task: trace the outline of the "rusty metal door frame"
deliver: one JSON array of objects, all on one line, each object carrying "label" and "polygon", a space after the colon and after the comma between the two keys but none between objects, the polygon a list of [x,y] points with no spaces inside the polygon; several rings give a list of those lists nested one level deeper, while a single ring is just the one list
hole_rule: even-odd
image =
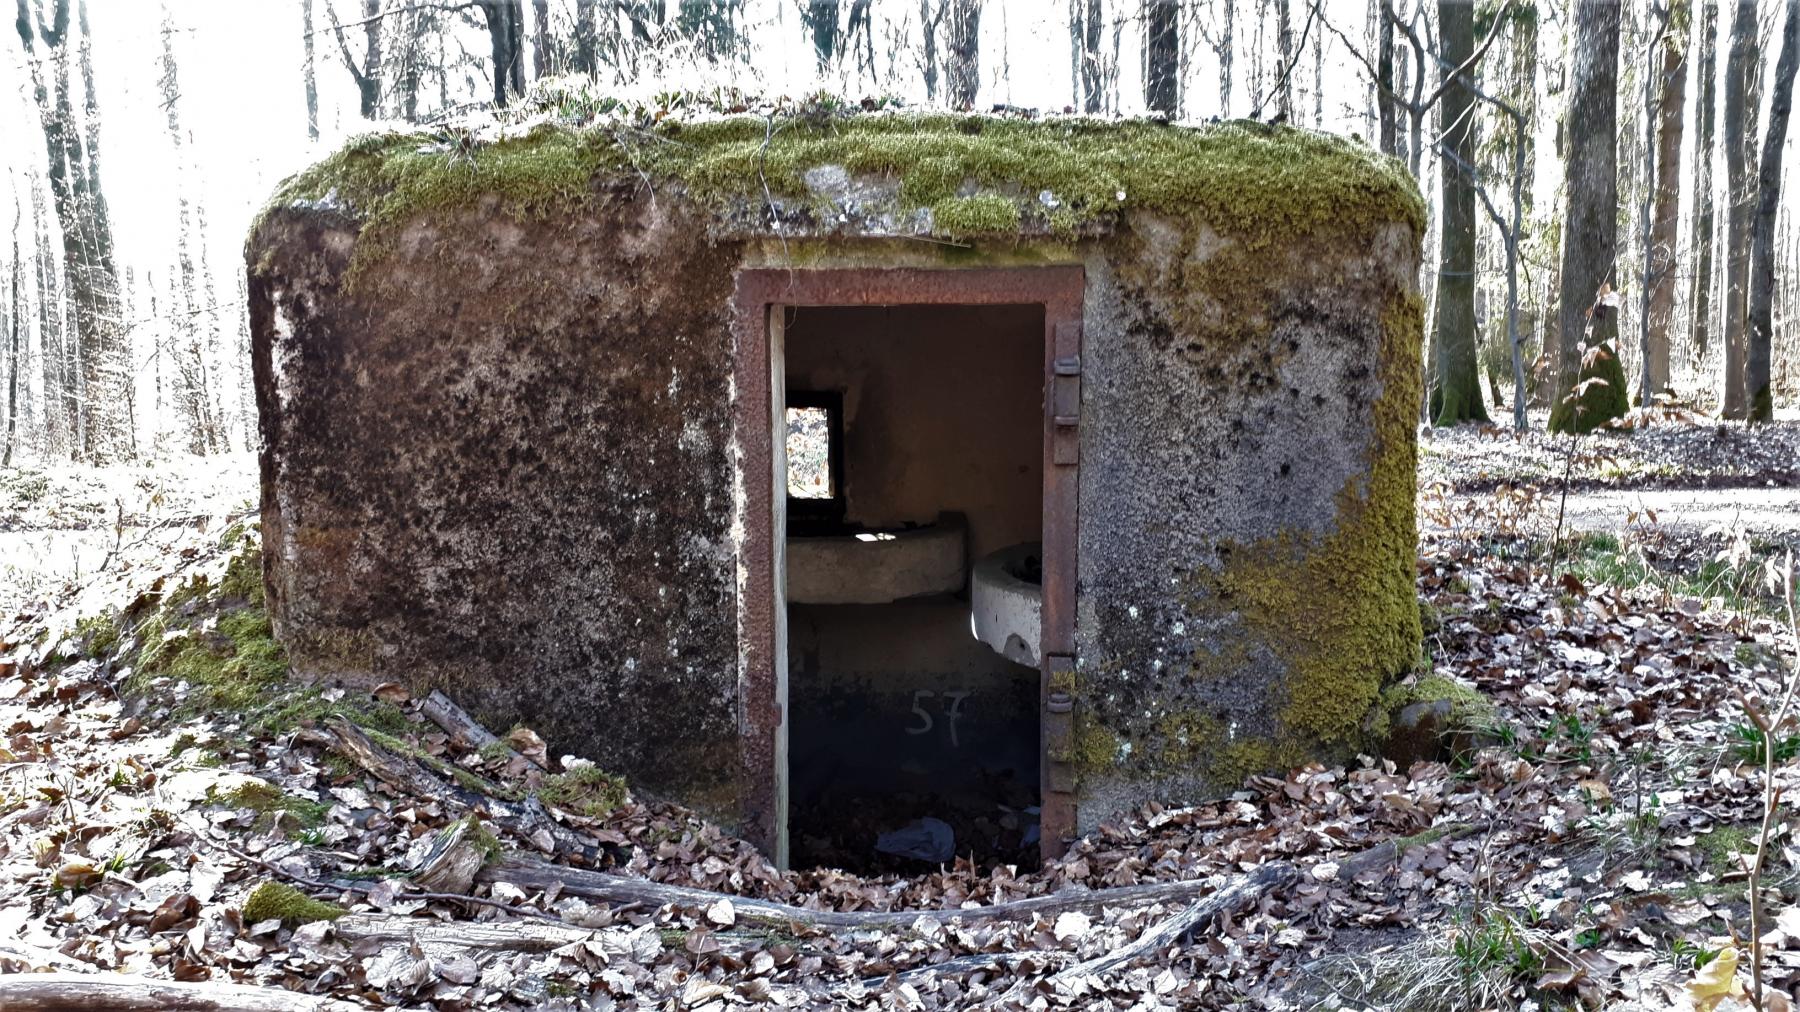
[{"label": "rusty metal door frame", "polygon": [[1067,760],[1074,714],[1062,673],[1072,670],[1075,646],[1081,349],[1084,270],[1078,265],[1042,267],[943,269],[745,269],[737,272],[733,303],[735,414],[744,529],[739,564],[739,716],[743,786],[741,833],[780,866],[787,866],[787,791],[785,621],[785,444],[775,436],[785,422],[782,318],[776,308],[810,306],[1039,305],[1044,310],[1043,557],[1040,691],[1041,849],[1046,858],[1060,855],[1075,833],[1075,783]]}]

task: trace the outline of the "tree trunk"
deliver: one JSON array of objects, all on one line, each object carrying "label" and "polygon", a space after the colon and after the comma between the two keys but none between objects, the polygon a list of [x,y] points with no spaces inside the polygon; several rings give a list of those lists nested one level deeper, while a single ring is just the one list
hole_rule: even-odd
[{"label": "tree trunk", "polygon": [[307,117],[308,140],[317,141],[320,137],[318,118],[318,98],[316,82],[316,67],[313,19],[313,0],[301,0],[303,28],[303,51],[302,78]]},{"label": "tree trunk", "polygon": [[1779,202],[1782,158],[1799,53],[1795,49],[1800,40],[1800,0],[1787,0],[1780,52],[1760,162],[1756,212],[1753,227],[1748,324],[1747,392],[1749,399],[1749,419],[1754,422],[1773,422],[1773,394],[1771,384],[1771,365],[1773,320],[1775,227]]},{"label": "tree trunk", "polygon": [[11,284],[8,317],[8,374],[6,433],[3,454],[0,454],[0,466],[11,466],[16,444],[20,368],[21,364],[20,347],[23,330],[23,310],[22,293],[23,265],[21,260],[18,230],[22,224],[17,198],[15,194],[15,219],[10,268]]},{"label": "tree trunk", "polygon": [[1297,59],[1292,29],[1291,6],[1290,0],[1275,0],[1277,19],[1277,46],[1279,58],[1276,70],[1277,76],[1277,121],[1292,122],[1293,104],[1292,77],[1289,69],[1293,61]]},{"label": "tree trunk", "polygon": [[1220,117],[1230,118],[1232,105],[1231,101],[1233,77],[1235,17],[1236,0],[1227,0],[1224,4],[1223,23],[1218,43],[1215,49],[1218,58],[1220,89]]},{"label": "tree trunk", "polygon": [[839,0],[808,0],[801,7],[800,16],[812,39],[818,69],[822,72],[829,70],[836,56],[839,37]]},{"label": "tree trunk", "polygon": [[947,71],[948,101],[951,106],[958,109],[974,109],[979,87],[979,46],[980,0],[947,0],[948,40],[947,52],[948,64]]},{"label": "tree trunk", "polygon": [[1748,155],[1755,134],[1749,124],[1749,85],[1752,65],[1758,58],[1757,17],[1755,0],[1740,0],[1735,10],[1725,79],[1723,137],[1727,166],[1727,215],[1724,251],[1726,286],[1724,301],[1724,353],[1720,413],[1725,418],[1743,418],[1747,412],[1744,370],[1748,259],[1753,201]]},{"label": "tree trunk", "polygon": [[524,89],[523,14],[522,0],[481,0],[480,6],[485,18],[489,37],[492,67],[493,101],[496,107],[505,107],[512,96],[522,94]]},{"label": "tree trunk", "polygon": [[1105,58],[1103,48],[1103,0],[1077,0],[1082,16],[1080,26],[1082,106],[1085,113],[1095,115],[1104,111],[1105,95]]},{"label": "tree trunk", "polygon": [[937,33],[944,11],[943,0],[920,0],[921,40],[921,65],[928,104],[935,104],[937,100],[939,72]]},{"label": "tree trunk", "polygon": [[549,26],[550,16],[548,0],[533,0],[533,74],[535,79],[541,79],[555,74]]},{"label": "tree trunk", "polygon": [[573,30],[574,52],[571,71],[596,77],[599,69],[599,36],[597,18],[597,0],[574,0],[574,21]]},{"label": "tree trunk", "polygon": [[175,404],[186,425],[186,448],[191,454],[206,455],[226,449],[211,374],[218,355],[216,300],[204,261],[205,237],[200,210],[192,199],[194,166],[187,159],[185,137],[179,114],[181,93],[173,42],[177,30],[165,7],[160,55],[162,104],[178,171],[174,186],[177,207],[176,264],[172,287],[170,330]]},{"label": "tree trunk", "polygon": [[[44,133],[52,197],[62,232],[63,273],[74,322],[64,346],[75,363],[72,371],[74,418],[72,445],[78,457],[101,463],[131,453],[130,370],[109,212],[98,179],[98,119],[83,4],[74,46],[70,45],[70,0],[51,0],[51,20],[46,24],[40,9],[35,17],[26,0],[20,0],[16,26],[27,57]],[[78,61],[87,91],[84,106],[88,114],[85,132],[74,107],[74,63]],[[54,99],[45,81],[46,73],[54,77]],[[36,46],[41,39],[45,51],[40,59]]]},{"label": "tree trunk", "polygon": [[1688,0],[1675,0],[1671,5],[1663,47],[1662,90],[1656,113],[1660,122],[1655,166],[1656,202],[1650,240],[1651,255],[1649,321],[1649,346],[1646,353],[1647,387],[1643,394],[1646,404],[1657,393],[1670,390],[1670,333],[1675,300],[1679,216],[1681,151],[1686,93],[1686,37],[1690,16]]},{"label": "tree trunk", "polygon": [[1672,0],[1662,46],[1661,95],[1656,105],[1655,202],[1648,244],[1648,345],[1646,349],[1644,386],[1639,395],[1643,403],[1650,403],[1656,394],[1670,390],[1670,332],[1675,300],[1679,215],[1681,150],[1686,92],[1686,38],[1690,14],[1688,0]]},{"label": "tree trunk", "polygon": [[1574,32],[1571,44],[1571,85],[1565,136],[1565,189],[1568,204],[1562,246],[1559,318],[1560,345],[1559,383],[1548,426],[1552,431],[1585,432],[1625,413],[1629,395],[1616,347],[1617,321],[1616,299],[1601,298],[1613,287],[1617,240],[1618,187],[1616,154],[1618,53],[1620,38],[1620,5],[1612,0],[1589,0],[1575,5]]},{"label": "tree trunk", "polygon": [[[1324,90],[1323,73],[1324,51],[1324,29],[1320,28],[1311,34],[1313,53],[1313,120],[1311,125],[1316,129],[1324,129]],[[1314,3],[1322,0],[1313,0]]]},{"label": "tree trunk", "polygon": [[1381,152],[1398,157],[1400,153],[1398,142],[1398,112],[1396,100],[1395,52],[1394,24],[1387,0],[1372,0],[1379,8],[1377,76],[1377,106],[1379,123],[1378,148]]},{"label": "tree trunk", "polygon": [[383,38],[381,12],[382,0],[364,0],[363,6],[365,46],[364,72],[357,77],[359,93],[359,110],[364,120],[378,119],[381,94],[382,56]]},{"label": "tree trunk", "polygon": [[1717,99],[1716,50],[1718,4],[1704,1],[1699,27],[1700,58],[1694,69],[1698,88],[1698,104],[1695,114],[1698,136],[1695,148],[1695,193],[1697,201],[1691,243],[1695,265],[1691,288],[1692,323],[1691,338],[1696,361],[1705,357],[1712,336],[1715,248],[1714,169],[1717,153],[1715,124]]},{"label": "tree trunk", "polygon": [[1459,0],[1438,0],[1443,80],[1448,82],[1439,106],[1446,153],[1440,164],[1440,254],[1436,299],[1437,366],[1431,412],[1434,425],[1449,426],[1468,420],[1487,422],[1488,417],[1480,388],[1475,309],[1476,199],[1473,173],[1476,160],[1475,111],[1466,73],[1451,81],[1451,72],[1469,60],[1474,50],[1474,6]]},{"label": "tree trunk", "polygon": [[1145,54],[1145,104],[1152,112],[1160,112],[1172,119],[1177,115],[1180,101],[1180,77],[1181,43],[1179,29],[1180,8],[1175,0],[1145,0],[1146,33]]}]

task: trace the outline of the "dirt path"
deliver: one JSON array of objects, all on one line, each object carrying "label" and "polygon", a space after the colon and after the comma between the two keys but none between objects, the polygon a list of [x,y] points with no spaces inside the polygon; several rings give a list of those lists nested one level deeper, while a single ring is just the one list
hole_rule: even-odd
[{"label": "dirt path", "polygon": [[[1741,524],[1750,534],[1768,537],[1800,535],[1800,488],[1754,488],[1750,489],[1639,490],[1571,494],[1567,500],[1565,523],[1575,529],[1601,531],[1617,528],[1630,513],[1653,514],[1655,523],[1663,527],[1697,534],[1714,527],[1730,530]],[[1548,505],[1554,519],[1555,500]]]},{"label": "dirt path", "polygon": [[[1556,525],[1559,505],[1563,508],[1564,531],[1614,533],[1629,523],[1689,538],[1707,534],[1728,535],[1741,525],[1750,538],[1789,544],[1800,549],[1800,489],[1785,487],[1712,489],[1649,489],[1572,492],[1560,505],[1558,495],[1546,494],[1531,506],[1527,516],[1517,520],[1517,529],[1533,536],[1550,537]],[[1485,493],[1466,493],[1438,501],[1427,494],[1421,501],[1419,521],[1421,535],[1437,535],[1493,526],[1486,518],[1503,508]]]}]

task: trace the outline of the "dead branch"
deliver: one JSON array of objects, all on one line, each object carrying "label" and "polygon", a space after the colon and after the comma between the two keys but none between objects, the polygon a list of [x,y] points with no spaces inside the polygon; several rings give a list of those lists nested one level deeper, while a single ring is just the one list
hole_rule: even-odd
[{"label": "dead branch", "polygon": [[480,922],[464,920],[448,921],[387,915],[347,914],[331,922],[331,933],[343,940],[359,944],[381,945],[417,943],[426,948],[534,953],[549,951],[569,944],[588,942],[604,936],[607,932],[538,920]]},{"label": "dead branch", "polygon": [[[328,722],[330,746],[393,788],[415,797],[439,799],[459,810],[475,812],[538,849],[565,857],[575,857],[589,864],[601,864],[604,849],[600,843],[557,822],[534,796],[518,802],[499,798],[500,789],[465,771],[459,771],[456,783],[443,779],[417,759],[392,752],[376,743],[349,721],[338,718]],[[461,784],[464,777],[483,786],[480,791]]]},{"label": "dead branch", "polygon": [[1064,983],[1084,977],[1102,975],[1136,960],[1162,951],[1196,928],[1218,916],[1249,906],[1265,894],[1289,886],[1301,877],[1301,870],[1289,862],[1272,862],[1249,874],[1237,877],[1213,894],[1158,922],[1134,941],[1100,956],[1060,971],[1051,978],[1052,983]]},{"label": "dead branch", "polygon": [[[568,868],[533,860],[513,860],[482,870],[477,880],[507,882],[523,888],[546,889],[557,886],[562,894],[612,903],[703,908],[728,898],[739,920],[776,926],[797,925],[829,930],[857,930],[907,928],[923,916],[944,920],[1017,920],[1069,911],[1098,911],[1102,908],[1216,896],[1238,887],[1236,881],[1221,887],[1212,879],[1169,881],[1095,890],[1069,889],[1047,895],[975,907],[878,911],[843,911],[813,910],[782,903],[606,873]],[[1394,859],[1403,845],[1392,841],[1373,847],[1344,862],[1339,875],[1354,877]],[[1251,872],[1259,894],[1287,885],[1298,871],[1284,862],[1265,866],[1287,871]],[[1455,827],[1443,835],[1450,838],[1474,831],[1474,827]],[[1234,901],[1227,895],[1219,903]]]},{"label": "dead branch", "polygon": [[0,1007],[11,1012],[357,1012],[362,1006],[329,998],[278,989],[213,982],[176,982],[131,975],[60,973],[0,975]]},{"label": "dead branch", "polygon": [[[420,711],[448,734],[452,740],[470,749],[480,751],[503,741],[495,735],[440,690],[434,690],[420,703]],[[543,767],[530,757],[519,753],[507,746],[509,751],[522,757],[533,766],[542,769]]]},{"label": "dead branch", "polygon": [[783,903],[611,874],[564,867],[533,860],[510,860],[478,874],[479,881],[503,881],[525,888],[545,889],[559,885],[562,894],[617,904],[703,908],[727,898],[739,920],[776,926],[799,925],[823,929],[865,930],[909,927],[923,915],[939,919],[989,919],[1020,920],[1036,915],[1160,901],[1179,900],[1211,892],[1216,887],[1208,880],[1183,880],[1095,890],[1071,889],[1052,894],[996,904],[962,908],[879,911],[844,911],[814,910]]}]

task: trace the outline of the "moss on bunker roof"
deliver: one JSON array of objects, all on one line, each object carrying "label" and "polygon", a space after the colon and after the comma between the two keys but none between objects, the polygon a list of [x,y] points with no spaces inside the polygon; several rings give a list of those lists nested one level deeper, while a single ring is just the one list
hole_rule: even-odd
[{"label": "moss on bunker roof", "polygon": [[[1145,209],[1193,220],[1253,247],[1313,235],[1365,235],[1388,223],[1403,222],[1422,232],[1425,212],[1416,185],[1399,163],[1354,140],[1243,121],[1191,128],[1146,120],[1030,119],[977,115],[878,113],[835,118],[734,116],[688,121],[671,117],[651,126],[539,124],[486,140],[467,132],[375,134],[353,140],[337,153],[283,183],[270,209],[328,203],[361,220],[364,241],[385,247],[397,229],[414,220],[495,200],[502,212],[524,219],[580,214],[611,181],[678,187],[709,212],[730,220],[726,233],[767,232],[771,199],[790,217],[799,208],[811,214],[815,232],[861,234],[928,233],[959,238],[1017,236],[1022,230],[1068,236],[1104,229],[1124,210]],[[809,170],[839,166],[848,180],[885,180],[885,186],[855,190],[863,220],[855,224],[827,188],[807,184]],[[885,216],[866,213],[877,203]]]}]

